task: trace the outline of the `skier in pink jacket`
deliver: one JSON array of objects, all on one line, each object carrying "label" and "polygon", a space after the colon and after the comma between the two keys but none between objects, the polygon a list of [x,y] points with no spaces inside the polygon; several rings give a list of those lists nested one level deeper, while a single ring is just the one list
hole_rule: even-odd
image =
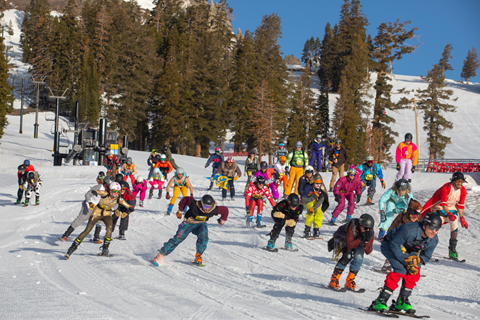
[{"label": "skier in pink jacket", "polygon": [[[335,223],[337,218],[342,211],[345,207],[345,199],[349,200],[348,201],[347,216],[347,220],[350,220],[354,212],[355,204],[359,202],[361,195],[361,181],[356,178],[357,171],[355,167],[350,167],[347,172],[347,176],[341,177],[336,183],[333,192],[335,197],[335,201],[339,203],[332,213],[332,217],[330,222],[332,225],[336,225]],[[354,192],[356,195],[355,197]]]}]

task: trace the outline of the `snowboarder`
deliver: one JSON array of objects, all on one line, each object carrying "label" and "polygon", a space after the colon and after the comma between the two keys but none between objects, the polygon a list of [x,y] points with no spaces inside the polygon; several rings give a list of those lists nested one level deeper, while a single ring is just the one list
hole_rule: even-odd
[{"label": "snowboarder", "polygon": [[168,160],[172,165],[175,170],[179,169],[178,168],[178,166],[176,164],[174,159],[173,158],[170,148],[166,145],[163,148],[163,154],[165,154]]},{"label": "snowboarder", "polygon": [[310,157],[309,165],[313,167],[316,159],[317,161],[317,168],[318,168],[317,172],[321,172],[323,165],[322,160],[323,162],[323,154],[324,150],[327,146],[323,143],[321,134],[318,134],[315,140],[311,142],[309,149],[310,154],[311,158]]},{"label": "snowboarder", "polygon": [[155,168],[159,168],[161,172],[165,179],[166,180],[168,180],[168,173],[172,172],[174,168],[173,167],[173,166],[168,159],[167,161],[167,157],[165,154],[161,154],[159,158],[159,161],[155,164]]},{"label": "snowboarder", "polygon": [[282,155],[281,157],[280,155],[278,162],[274,165],[274,169],[277,173],[279,177],[276,181],[275,185],[277,189],[277,191],[279,187],[281,183],[284,191],[288,182],[288,176],[286,172],[286,165],[287,157]]},{"label": "snowboarder", "polygon": [[158,199],[161,199],[162,195],[162,189],[164,182],[165,184],[165,179],[159,168],[154,168],[152,175],[150,177],[149,182],[150,186],[149,199],[152,199],[154,191],[154,189],[158,189]]},{"label": "snowboarder", "polygon": [[[249,150],[249,154],[245,162],[244,175],[245,176],[247,176],[247,181],[245,187],[245,193],[249,186],[253,176],[260,170],[260,163],[258,157],[256,157],[256,153],[255,149]],[[212,183],[213,185],[213,180]]]},{"label": "snowboarder", "polygon": [[126,163],[122,165],[120,172],[124,175],[123,181],[127,181],[129,177],[132,185],[133,185],[135,181],[135,175],[137,175],[137,170],[136,166],[133,162],[132,158],[131,157],[127,157]]},{"label": "snowboarder", "polygon": [[466,181],[462,172],[456,172],[452,174],[451,182],[445,184],[433,194],[432,198],[427,201],[422,211],[422,216],[429,212],[434,212],[438,214],[444,223],[450,223],[449,258],[458,260],[458,254],[456,250],[458,231],[458,220],[463,228],[469,229],[464,217],[465,200],[467,193],[466,188],[462,185]]},{"label": "snowboarder", "polygon": [[183,197],[187,197],[188,189],[190,190],[190,196],[193,197],[193,188],[183,168],[179,167],[176,170],[175,174],[170,180],[166,188],[166,200],[170,199],[169,190],[173,184],[173,196],[168,207],[166,215],[170,215],[171,214],[173,207],[181,191]]},{"label": "snowboarder", "polygon": [[92,190],[92,194],[102,197],[95,207],[88,221],[88,223],[84,231],[77,237],[68,250],[65,256],[68,259],[71,255],[78,247],[84,239],[91,231],[98,221],[103,221],[106,226],[106,233],[102,247],[101,246],[102,251],[101,256],[109,256],[109,251],[108,249],[111,241],[112,229],[112,209],[118,204],[120,204],[127,208],[128,212],[133,212],[134,208],[129,205],[123,199],[119,197],[121,189],[120,184],[116,182],[112,182],[109,187],[109,191],[100,191]]},{"label": "snowboarder", "polygon": [[[237,178],[241,177],[241,170],[238,165],[234,161],[233,157],[228,157],[226,161],[222,162],[222,164],[218,168],[216,173],[222,176],[226,176],[229,179],[226,186],[230,188],[230,194],[232,202],[235,200],[235,191],[234,182]],[[222,191],[222,201],[226,200],[227,193],[227,189],[223,188]]]},{"label": "snowboarder", "polygon": [[372,216],[368,214],[363,214],[358,218],[351,219],[348,223],[341,226],[337,229],[328,243],[328,251],[330,252],[335,249],[339,256],[342,252],[342,257],[338,259],[328,287],[335,289],[340,290],[339,280],[346,266],[351,262],[349,273],[345,283],[345,289],[355,291],[356,285],[355,279],[363,263],[365,252],[368,256],[372,252],[374,233],[374,220]]},{"label": "snowboarder", "polygon": [[276,200],[279,198],[279,194],[276,188],[275,181],[277,177],[276,176],[275,170],[272,168],[268,168],[268,165],[266,161],[262,161],[260,164],[260,170],[256,172],[254,176],[254,180],[260,176],[263,176],[265,179],[265,183],[270,189],[273,199]]},{"label": "snowboarder", "polygon": [[286,189],[284,191],[284,198],[292,193],[292,188],[295,183],[295,188],[294,193],[299,195],[298,190],[298,186],[299,180],[304,173],[304,169],[308,162],[308,157],[307,153],[302,150],[303,144],[299,140],[296,144],[296,148],[293,152],[289,153],[287,161],[287,173],[289,174],[289,178]]},{"label": "snowboarder", "polygon": [[[264,176],[260,176],[255,179],[254,184],[251,184],[247,190],[245,197],[246,199],[246,208],[247,218],[246,227],[253,227],[255,226],[261,228],[266,226],[262,222],[263,201],[261,197],[265,196],[273,207],[276,205],[272,197],[268,187],[264,184],[266,183]],[[253,224],[253,219],[255,206],[257,206],[257,220],[256,225]]]},{"label": "snowboarder", "polygon": [[[178,227],[177,232],[173,238],[166,242],[152,261],[155,266],[160,266],[165,256],[170,255],[180,243],[184,241],[189,234],[192,233],[197,236],[196,249],[196,253],[194,263],[199,265],[203,265],[202,255],[206,249],[208,241],[208,226],[207,221],[212,217],[220,214],[220,218],[216,220],[220,225],[224,225],[227,220],[229,212],[227,207],[217,205],[212,196],[207,194],[203,196],[201,200],[197,201],[192,196],[183,198],[180,202],[176,215],[180,220],[184,214],[184,220]],[[184,212],[187,206],[188,210]]]},{"label": "snowboarder", "polygon": [[23,164],[18,166],[17,176],[18,182],[17,199],[15,203],[16,204],[20,204],[24,193],[24,191],[26,195],[27,190],[25,190],[23,186],[27,180],[28,176],[27,178],[28,173],[25,169],[25,164],[24,166]]},{"label": "snowboarder", "polygon": [[405,136],[405,141],[400,143],[397,147],[396,152],[396,170],[398,171],[396,175],[395,181],[402,179],[407,180],[410,184],[411,180],[411,175],[415,172],[418,161],[418,149],[416,145],[412,141],[412,134],[408,132]]},{"label": "snowboarder", "polygon": [[331,224],[335,225],[336,220],[345,207],[345,199],[348,200],[347,216],[347,220],[351,219],[354,212],[355,204],[359,202],[361,194],[361,183],[359,179],[356,179],[357,170],[353,167],[347,171],[347,176],[340,177],[336,183],[333,191],[335,200],[338,204],[332,213]]},{"label": "snowboarder", "polygon": [[383,173],[381,167],[377,164],[373,164],[374,158],[372,155],[368,155],[366,158],[364,163],[358,166],[359,177],[361,181],[362,187],[361,194],[368,186],[366,205],[373,204],[373,197],[376,192],[376,181],[377,175],[380,180],[383,189],[385,189],[386,185],[383,179]]},{"label": "snowboarder", "polygon": [[288,157],[288,151],[285,147],[285,144],[283,143],[279,143],[279,147],[278,148],[274,153],[273,157],[274,162],[278,162],[279,158],[282,156]]},{"label": "snowboarder", "polygon": [[381,245],[381,252],[391,264],[393,271],[387,274],[383,288],[377,299],[373,301],[369,309],[381,312],[385,312],[389,310],[387,302],[397,287],[400,279],[402,279],[402,284],[398,299],[390,308],[390,310],[401,311],[411,314],[416,313],[410,303],[409,298],[420,277],[420,265],[428,263],[438,243],[438,238],[437,234],[442,226],[442,220],[436,213],[428,213],[424,217],[422,222],[408,223],[394,229],[385,236],[385,240]]},{"label": "snowboarder", "polygon": [[[305,186],[301,199],[304,206],[307,212],[305,218],[305,227],[304,234],[305,238],[320,238],[320,233],[319,228],[322,228],[323,213],[327,210],[329,205],[328,200],[328,195],[325,190],[321,190],[326,188],[323,185],[323,180],[320,174],[316,173],[311,180],[313,180],[313,184],[307,183]],[[313,224],[313,234],[310,233]]]},{"label": "snowboarder", "polygon": [[28,206],[30,198],[31,198],[33,193],[35,193],[36,198],[35,203],[35,205],[39,205],[40,194],[40,190],[42,186],[42,181],[38,172],[36,171],[30,171],[27,175],[27,179],[24,183],[23,185],[23,189],[26,190],[26,193],[24,205],[25,207]]},{"label": "snowboarder", "polygon": [[269,250],[275,250],[275,243],[278,238],[281,231],[286,224],[285,230],[286,235],[284,248],[288,250],[293,250],[292,241],[293,236],[295,231],[295,227],[298,221],[299,217],[301,213],[300,202],[299,197],[295,194],[290,194],[285,201],[284,199],[274,206],[271,212],[274,225],[270,233],[270,240],[268,241],[267,248]]},{"label": "snowboarder", "polygon": [[146,191],[148,187],[147,185],[147,181],[141,176],[139,175],[133,185],[133,190],[135,198],[138,193],[140,194],[140,201],[139,203],[140,207],[143,207],[146,194]]},{"label": "snowboarder", "polygon": [[384,237],[386,232],[392,223],[395,213],[402,213],[407,210],[409,202],[412,199],[411,186],[406,179],[402,179],[395,182],[391,188],[384,193],[380,199],[379,203],[380,217],[381,222],[379,225],[379,231],[378,238],[380,241]]},{"label": "snowboarder", "polygon": [[332,163],[332,178],[330,182],[330,187],[329,192],[333,191],[337,176],[337,173],[339,173],[339,179],[344,177],[345,164],[348,163],[349,157],[347,151],[341,145],[342,141],[338,138],[335,143],[335,147],[330,151],[329,158]]},{"label": "snowboarder", "polygon": [[104,160],[103,165],[107,170],[107,171],[106,175],[114,177],[118,170],[119,162],[119,160],[113,152],[114,151],[110,150]]},{"label": "snowboarder", "polygon": [[[221,165],[224,161],[224,157],[221,153],[221,149],[217,147],[216,149],[215,147],[215,153],[210,156],[205,165],[205,169],[206,168],[212,163],[212,173],[211,178],[213,178],[216,174],[217,170]],[[209,186],[208,190],[212,189],[214,184],[214,180],[212,179]]]}]

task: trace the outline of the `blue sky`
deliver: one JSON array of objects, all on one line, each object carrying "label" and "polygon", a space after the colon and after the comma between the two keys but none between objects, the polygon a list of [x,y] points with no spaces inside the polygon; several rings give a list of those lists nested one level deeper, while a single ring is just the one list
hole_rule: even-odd
[{"label": "blue sky", "polygon": [[[394,74],[411,75],[415,76],[426,75],[439,60],[445,46],[449,43],[453,45],[452,57],[450,63],[454,69],[445,73],[447,79],[461,80],[460,74],[463,62],[473,45],[480,55],[480,0],[362,0],[362,8],[370,24],[367,28],[367,33],[375,37],[377,33],[377,27],[384,22],[394,22],[399,18],[401,22],[411,21],[409,29],[417,26],[418,39],[411,39],[409,43],[413,45],[421,44],[416,51],[395,62],[394,67]],[[231,22],[235,33],[239,27],[243,33],[247,30],[253,31],[259,26],[264,15],[277,13],[282,20],[282,29],[283,35],[280,44],[284,55],[293,54],[300,59],[305,41],[311,37],[323,39],[324,27],[328,21],[332,26],[338,23],[340,10],[343,0],[300,0],[296,1],[278,0],[227,0],[234,11],[235,20]],[[476,77],[469,81],[480,82],[480,68]]]}]

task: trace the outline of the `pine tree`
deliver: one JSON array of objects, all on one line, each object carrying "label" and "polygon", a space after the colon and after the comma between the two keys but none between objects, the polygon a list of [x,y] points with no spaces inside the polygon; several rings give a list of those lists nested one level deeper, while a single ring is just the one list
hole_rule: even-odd
[{"label": "pine tree", "polygon": [[306,64],[306,69],[311,70],[314,63],[315,47],[315,41],[313,37],[313,36],[305,42],[304,47],[302,52],[301,61]]},{"label": "pine tree", "polygon": [[453,56],[451,56],[451,52],[453,49],[453,48],[452,44],[447,44],[444,49],[443,54],[442,52],[442,57],[439,62],[439,65],[444,75],[445,71],[452,71],[453,69],[453,67],[449,64],[449,60],[453,58]]},{"label": "pine tree", "polygon": [[331,28],[329,23],[327,22],[324,33],[324,37],[322,41],[321,47],[320,62],[320,66],[318,72],[318,76],[323,86],[329,89],[332,83],[335,65],[336,55],[335,45],[334,38],[335,37],[334,32]]},{"label": "pine tree", "polygon": [[330,127],[329,108],[329,89],[327,85],[322,83],[320,87],[320,93],[318,96],[313,118],[316,119],[315,127],[318,127],[319,132],[323,137],[327,137],[329,132]]},{"label": "pine tree", "polygon": [[480,65],[480,60],[478,59],[478,55],[476,50],[475,47],[472,47],[472,50],[469,50],[466,58],[463,65],[461,75],[462,78],[467,81],[467,84],[469,84],[469,80],[473,77],[474,77],[478,74],[476,72]]},{"label": "pine tree", "polygon": [[89,48],[87,48],[82,57],[82,62],[79,74],[79,79],[76,87],[78,92],[76,99],[80,101],[80,116],[81,122],[87,123],[94,126],[98,121],[100,110],[100,91],[99,80],[95,58]]},{"label": "pine tree", "polygon": [[4,38],[0,37],[0,140],[3,136],[4,130],[8,124],[7,118],[7,114],[13,111],[12,104],[14,98],[12,94],[12,88],[8,82],[8,66],[5,57],[4,53],[5,51]]},{"label": "pine tree", "polygon": [[456,112],[456,107],[445,102],[448,101],[456,101],[458,98],[452,99],[453,90],[446,89],[448,85],[443,74],[444,69],[439,64],[435,64],[432,70],[429,71],[426,77],[421,76],[422,80],[429,84],[426,90],[417,90],[416,97],[423,100],[424,114],[424,125],[423,129],[427,132],[427,141],[430,159],[434,159],[443,158],[446,146],[451,142],[450,138],[444,135],[445,130],[453,128],[453,123],[447,120],[441,113]]}]

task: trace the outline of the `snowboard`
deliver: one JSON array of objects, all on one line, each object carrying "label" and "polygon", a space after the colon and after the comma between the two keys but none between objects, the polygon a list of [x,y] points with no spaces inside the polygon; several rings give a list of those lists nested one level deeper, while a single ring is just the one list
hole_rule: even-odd
[{"label": "snowboard", "polygon": [[392,313],[388,311],[383,312],[367,309],[369,308],[359,308],[359,309],[364,311],[367,312],[379,315],[380,316],[388,317],[393,318],[398,318],[400,317],[396,314]]},{"label": "snowboard", "polygon": [[282,251],[283,250],[294,252],[298,252],[298,250],[299,249],[295,248],[290,249],[285,247],[281,247]]},{"label": "snowboard", "polygon": [[266,247],[262,247],[262,249],[270,252],[278,252],[278,248],[276,248],[270,249]]}]

